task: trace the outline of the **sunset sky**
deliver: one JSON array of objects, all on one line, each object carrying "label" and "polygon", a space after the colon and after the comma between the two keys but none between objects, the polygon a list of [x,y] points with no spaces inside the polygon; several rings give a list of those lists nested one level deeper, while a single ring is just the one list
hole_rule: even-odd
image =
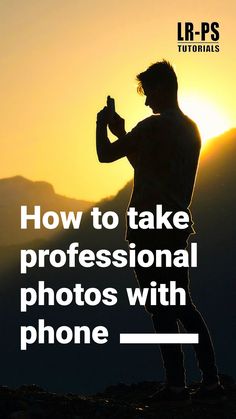
[{"label": "sunset sky", "polygon": [[[115,193],[132,177],[132,171],[125,158],[110,165],[100,164],[97,160],[95,148],[95,127],[96,113],[104,106],[107,93],[115,97],[117,110],[126,120],[126,129],[130,130],[140,120],[150,115],[150,110],[143,105],[145,100],[136,93],[135,75],[154,62],[166,57],[174,66],[179,80],[179,101],[183,111],[198,123],[204,140],[236,126],[236,108],[235,104],[236,90],[236,59],[235,55],[236,29],[235,23],[236,9],[235,0],[216,0],[196,1],[182,0],[169,2],[132,0],[121,1],[101,0],[1,0],[0,5],[0,24],[1,54],[0,77],[1,105],[0,144],[0,178],[21,175],[33,180],[45,180],[53,185],[57,193],[82,199],[97,200]],[[177,21],[191,21],[197,25],[202,21],[220,23],[220,53],[178,53],[177,48]]]}]

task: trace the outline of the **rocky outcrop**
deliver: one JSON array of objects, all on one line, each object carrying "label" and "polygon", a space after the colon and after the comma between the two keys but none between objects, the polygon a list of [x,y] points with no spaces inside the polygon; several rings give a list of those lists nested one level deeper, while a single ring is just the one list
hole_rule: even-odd
[{"label": "rocky outcrop", "polygon": [[[73,394],[62,394],[50,393],[35,385],[23,386],[15,390],[5,387],[0,387],[0,419],[52,419],[50,418],[61,419],[171,419],[236,419],[236,388],[233,378],[222,375],[220,380],[224,385],[228,400],[221,404],[217,403],[213,405],[201,405],[192,403],[186,407],[171,407],[158,405],[146,405],[141,401],[155,391],[162,383],[152,382],[145,382],[130,385],[120,384],[108,387],[103,393],[98,393],[91,396],[85,396]],[[196,383],[190,386],[190,389],[193,393],[200,384]]]}]

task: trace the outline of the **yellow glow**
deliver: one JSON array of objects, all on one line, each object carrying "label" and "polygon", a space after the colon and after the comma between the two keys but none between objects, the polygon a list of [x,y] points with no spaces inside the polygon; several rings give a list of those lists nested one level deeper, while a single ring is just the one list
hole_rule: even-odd
[{"label": "yellow glow", "polygon": [[203,97],[196,95],[188,95],[190,96],[183,97],[181,101],[181,109],[192,119],[197,123],[202,139],[203,146],[206,142],[206,141],[212,138],[221,134],[226,131],[230,128],[230,123],[229,119],[223,110],[215,103]]},{"label": "yellow glow", "polygon": [[[1,120],[0,129],[0,178],[21,175],[33,180],[42,180],[50,182],[58,193],[77,198],[97,201],[102,198],[116,193],[133,175],[133,171],[125,158],[112,164],[102,164],[98,162],[95,147],[95,126],[96,114],[105,104],[107,93],[116,98],[117,111],[125,118],[127,131],[151,113],[144,105],[144,98],[137,95],[135,77],[152,63],[163,58],[167,59],[174,65],[178,77],[180,101],[184,112],[197,122],[204,140],[236,126],[235,39],[234,33],[236,6],[235,0],[212,0],[195,2],[179,0],[178,5],[152,0],[128,0],[121,2],[100,1],[24,0],[0,1],[1,24],[0,28],[1,50],[0,83],[1,98],[0,107]],[[205,22],[220,21],[220,53],[180,54],[177,49],[177,22],[192,20],[197,28],[204,17]]]}]

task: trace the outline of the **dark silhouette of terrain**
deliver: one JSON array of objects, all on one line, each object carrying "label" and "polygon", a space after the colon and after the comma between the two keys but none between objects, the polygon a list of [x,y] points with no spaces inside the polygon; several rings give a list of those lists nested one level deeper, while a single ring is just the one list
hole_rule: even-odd
[{"label": "dark silhouette of terrain", "polygon": [[[225,388],[227,399],[223,404],[209,405],[201,405],[193,403],[184,407],[175,407],[147,404],[142,401],[162,386],[162,383],[154,382],[145,382],[130,385],[122,384],[107,387],[104,392],[89,396],[85,396],[71,393],[60,394],[50,393],[39,387],[34,385],[27,386],[25,385],[15,390],[5,387],[0,387],[0,405],[1,413],[4,414],[4,419],[8,418],[31,419],[47,419],[51,418],[62,419],[90,419],[93,417],[100,419],[191,419],[235,419],[236,401],[236,388],[233,378],[226,376],[221,376],[221,381]],[[199,383],[192,383],[189,391],[194,392],[198,387]]]},{"label": "dark silhouette of terrain", "polygon": [[20,205],[27,205],[30,211],[33,209],[34,205],[40,205],[43,213],[50,210],[57,211],[84,211],[91,207],[93,203],[88,201],[79,200],[66,197],[55,193],[53,186],[46,182],[40,181],[35,182],[27,179],[21,176],[14,176],[16,177],[1,179],[0,182],[0,195],[1,199],[0,208],[0,246],[13,245],[24,243],[35,239],[50,238],[59,230],[49,230],[42,228],[39,230],[34,230],[31,228],[24,230],[20,230]]},{"label": "dark silhouette of terrain", "polygon": [[[18,386],[24,383],[35,383],[50,390],[63,392],[67,391],[89,393],[102,390],[105,386],[122,382],[128,383],[149,380],[155,381],[162,379],[161,361],[157,364],[156,357],[157,346],[151,345],[119,345],[119,332],[153,332],[148,316],[141,307],[129,307],[124,288],[136,286],[132,269],[99,268],[81,269],[64,269],[48,268],[31,270],[27,276],[22,277],[19,273],[19,247],[14,246],[4,250],[14,259],[10,270],[1,275],[1,299],[0,304],[2,341],[0,350],[1,368],[1,382],[10,386]],[[198,242],[198,258],[199,266],[191,271],[193,297],[206,318],[215,343],[216,354],[220,371],[230,375],[236,375],[235,355],[236,351],[235,332],[235,302],[236,298],[235,283],[235,224],[236,202],[235,190],[236,174],[235,158],[236,148],[236,130],[232,130],[209,143],[207,152],[202,154],[194,201],[192,206],[197,234],[192,239]],[[72,305],[68,307],[31,307],[27,313],[20,313],[19,296],[21,286],[36,287],[38,280],[43,280],[55,290],[63,286],[72,288],[75,283],[81,283],[84,288],[95,287],[101,289],[111,286],[118,290],[118,304],[111,307],[101,305],[93,307]],[[80,231],[70,231],[47,242],[33,243],[41,248],[61,248],[66,249],[71,242],[78,241],[81,248],[97,249],[106,248],[111,250],[124,247],[125,212],[131,189],[131,182],[113,198],[97,204],[103,211],[114,210],[119,213],[121,221],[119,230],[92,230],[90,216],[85,216]],[[109,339],[106,345],[37,345],[32,345],[26,353],[19,350],[19,325],[36,325],[38,318],[44,318],[46,323],[56,328],[62,325],[87,325],[91,327],[104,324],[109,331]],[[189,347],[185,346],[190,381],[198,377],[195,369],[190,369],[192,353]],[[30,248],[32,244],[26,244],[24,248]],[[149,367],[155,363],[156,369]],[[3,247],[0,254],[4,254]]]}]

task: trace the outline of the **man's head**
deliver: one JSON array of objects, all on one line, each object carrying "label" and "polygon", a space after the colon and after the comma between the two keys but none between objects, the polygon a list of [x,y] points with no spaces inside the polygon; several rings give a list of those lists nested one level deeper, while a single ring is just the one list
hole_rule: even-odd
[{"label": "man's head", "polygon": [[177,104],[177,96],[178,84],[176,75],[174,70],[170,63],[165,60],[161,61],[153,64],[145,71],[137,75],[138,86],[137,89],[138,93],[146,95],[146,100],[145,104],[151,108],[154,113],[158,113],[176,104]]}]

